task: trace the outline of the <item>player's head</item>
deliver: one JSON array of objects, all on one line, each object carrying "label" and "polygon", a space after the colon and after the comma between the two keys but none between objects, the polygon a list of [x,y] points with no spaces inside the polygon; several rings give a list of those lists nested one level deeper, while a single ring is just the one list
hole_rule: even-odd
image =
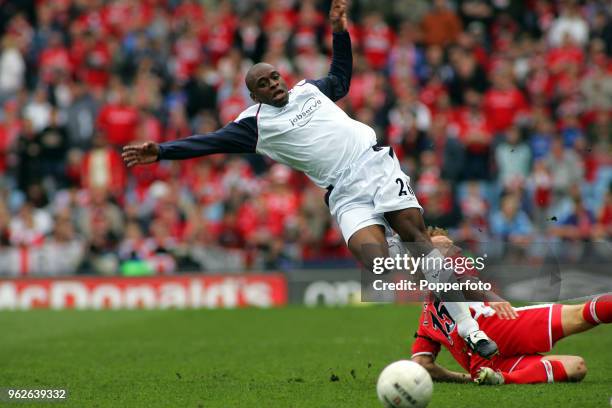
[{"label": "player's head", "polygon": [[266,63],[258,63],[251,67],[247,73],[245,81],[250,93],[251,98],[256,102],[271,105],[277,107],[281,107],[287,104],[289,97],[286,83],[274,66]]},{"label": "player's head", "polygon": [[453,241],[449,237],[447,231],[441,228],[435,227],[428,227],[428,233],[431,239],[433,245],[438,249],[445,255],[453,245]]}]

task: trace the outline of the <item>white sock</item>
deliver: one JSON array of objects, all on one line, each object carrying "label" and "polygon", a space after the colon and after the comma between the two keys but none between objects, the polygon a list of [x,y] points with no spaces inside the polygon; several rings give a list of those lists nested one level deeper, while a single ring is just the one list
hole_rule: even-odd
[{"label": "white sock", "polygon": [[468,302],[445,302],[444,305],[455,322],[457,326],[457,333],[463,338],[476,331],[479,330],[479,326],[476,320],[471,316]]},{"label": "white sock", "polygon": [[440,275],[444,268],[444,257],[441,252],[437,249],[433,249],[430,253],[425,256],[422,260],[423,263],[421,268],[425,277],[429,283],[436,283],[440,281]]},{"label": "white sock", "polygon": [[[456,324],[458,333],[461,337],[465,337],[475,331],[479,330],[479,326],[475,319],[471,316],[468,303],[466,302],[444,302],[445,307]],[[444,271],[444,257],[438,249],[433,249],[430,253],[425,256],[422,270],[425,277],[429,282],[434,282],[446,281],[454,271]]]}]

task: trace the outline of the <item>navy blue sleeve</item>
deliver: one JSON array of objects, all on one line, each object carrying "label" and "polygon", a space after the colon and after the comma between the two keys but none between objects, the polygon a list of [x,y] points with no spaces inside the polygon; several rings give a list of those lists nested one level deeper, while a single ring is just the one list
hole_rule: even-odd
[{"label": "navy blue sleeve", "polygon": [[232,122],[217,131],[202,135],[195,135],[182,139],[166,142],[159,145],[160,149],[159,160],[177,160],[188,159],[218,153],[255,153],[258,135],[256,117],[252,116],[240,120],[236,122]]},{"label": "navy blue sleeve", "polygon": [[353,59],[352,54],[352,48],[350,36],[347,30],[343,32],[333,33],[333,51],[331,67],[328,75],[322,79],[314,80],[305,81],[316,86],[328,97],[334,102],[342,98],[348,93],[352,74]]}]

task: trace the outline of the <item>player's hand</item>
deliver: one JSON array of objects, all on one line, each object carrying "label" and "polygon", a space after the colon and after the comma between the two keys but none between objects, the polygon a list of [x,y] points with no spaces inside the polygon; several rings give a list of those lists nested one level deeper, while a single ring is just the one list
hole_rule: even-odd
[{"label": "player's hand", "polygon": [[516,319],[518,316],[517,312],[514,309],[509,302],[503,301],[501,302],[489,302],[490,307],[495,310],[496,314],[502,319],[508,319],[506,320]]},{"label": "player's hand", "polygon": [[332,28],[334,32],[341,32],[346,31],[348,26],[347,7],[347,0],[333,0],[332,3],[329,16],[331,21]]},{"label": "player's hand", "polygon": [[157,161],[160,149],[158,144],[153,142],[147,142],[139,144],[124,146],[122,153],[122,157],[128,168],[137,165],[149,164]]}]

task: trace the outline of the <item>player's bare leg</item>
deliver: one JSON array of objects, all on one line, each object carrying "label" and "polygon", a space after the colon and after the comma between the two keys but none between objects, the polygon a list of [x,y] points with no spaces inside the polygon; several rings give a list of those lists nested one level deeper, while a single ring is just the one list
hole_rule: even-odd
[{"label": "player's bare leg", "polygon": [[383,225],[372,225],[361,229],[354,233],[350,238],[348,242],[348,248],[364,268],[371,270],[373,266],[374,258],[379,257],[387,257],[388,255],[387,243]]},{"label": "player's bare leg", "polygon": [[592,328],[600,324],[607,324],[612,323],[612,294],[604,294],[595,297],[586,303],[578,305],[563,305],[561,314],[563,332],[564,336],[568,336],[574,334],[583,332]]},{"label": "player's bare leg", "polygon": [[592,328],[595,326],[586,321],[583,315],[583,312],[586,304],[580,304],[578,305],[563,305],[561,312],[562,328],[564,337],[567,336],[583,332]]},{"label": "player's bare leg", "polygon": [[[392,229],[396,231],[404,242],[409,242],[414,248],[418,254],[422,254],[427,258],[444,258],[440,251],[434,247],[428,234],[420,209],[416,208],[408,208],[403,210],[389,212],[384,215]],[[454,293],[445,294],[448,298],[460,300],[453,302],[446,301],[445,305],[449,313],[457,325],[458,334],[463,338],[471,349],[482,357],[489,359],[498,352],[497,345],[484,332],[480,330],[477,322],[471,315],[462,293],[458,291]],[[437,282],[442,271],[423,268],[423,273],[426,279],[431,282]]]}]

